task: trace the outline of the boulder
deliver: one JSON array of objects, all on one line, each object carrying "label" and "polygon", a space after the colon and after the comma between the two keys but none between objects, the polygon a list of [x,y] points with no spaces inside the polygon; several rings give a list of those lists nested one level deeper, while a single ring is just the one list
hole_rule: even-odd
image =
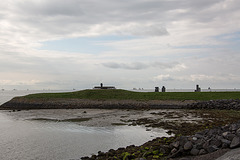
[{"label": "boulder", "polygon": [[203,155],[208,153],[207,152],[205,149],[201,149],[199,152],[199,155]]},{"label": "boulder", "polygon": [[194,148],[190,151],[191,156],[192,155],[195,156],[199,154],[199,150]]},{"label": "boulder", "polygon": [[208,152],[211,153],[217,151],[219,148],[218,147],[214,145],[210,145],[207,149]]},{"label": "boulder", "polygon": [[184,147],[184,150],[191,150],[193,147],[193,145],[191,141],[187,141],[184,145],[183,149]]},{"label": "boulder", "polygon": [[180,142],[178,141],[176,141],[171,144],[174,148],[178,148],[180,144]]},{"label": "boulder", "polygon": [[240,146],[240,137],[236,136],[235,136],[231,142],[230,147],[231,148],[235,148]]}]

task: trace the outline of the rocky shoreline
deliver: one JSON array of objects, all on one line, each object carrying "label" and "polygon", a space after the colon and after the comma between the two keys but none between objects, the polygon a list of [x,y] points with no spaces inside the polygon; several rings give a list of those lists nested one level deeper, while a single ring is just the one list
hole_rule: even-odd
[{"label": "rocky shoreline", "polygon": [[78,99],[63,99],[59,98],[55,99],[32,99],[21,97],[16,97],[0,106],[0,109],[12,109],[16,110],[35,109],[81,109],[85,108],[92,109],[179,109],[184,108],[188,105],[195,103],[196,103],[196,101],[190,100],[181,101],[163,100],[151,100],[147,101],[127,100],[100,100]]},{"label": "rocky shoreline", "polygon": [[224,100],[217,100],[203,101],[190,104],[189,103],[186,107],[186,109],[212,109],[229,110],[240,110],[240,99],[229,99],[231,100],[224,99],[226,100],[222,99]]},{"label": "rocky shoreline", "polygon": [[178,101],[176,100],[150,100],[146,101],[128,100],[100,100],[78,99],[63,99],[59,98],[53,99],[32,99],[21,97],[16,97],[0,106],[0,109],[6,109],[4,110],[13,109],[17,110],[32,109],[82,109],[86,108],[91,109],[210,109],[231,110],[229,109],[236,110],[240,110],[240,99],[220,100],[201,101],[189,100]]},{"label": "rocky shoreline", "polygon": [[[112,149],[105,153],[99,151],[97,155],[93,155],[90,157],[82,157],[81,159],[85,160],[104,159],[111,159],[115,160],[120,159],[137,159],[141,160],[148,159],[173,159],[177,157],[194,156],[198,156],[212,153],[221,150],[225,149],[226,150],[236,148],[240,146],[240,120],[238,122],[231,124],[223,126],[210,129],[206,129],[195,134],[191,136],[180,136],[167,138],[165,137],[155,139],[146,143],[141,146],[136,146],[132,145],[125,148],[120,148],[116,150]],[[193,157],[186,158],[181,159],[188,160],[195,159]]]},{"label": "rocky shoreline", "polygon": [[[105,153],[99,151],[97,155],[93,155],[90,157],[82,157],[81,159],[85,160],[102,159],[111,159],[115,160],[126,159],[131,159],[146,160],[150,159],[189,160],[200,160],[215,159],[219,157],[228,151],[232,149],[240,147],[240,121],[233,123],[229,124],[199,131],[192,135],[188,136],[175,135],[175,137],[169,137],[171,138],[163,137],[154,139],[140,146],[136,146],[132,145],[125,148],[120,148],[116,150],[112,150],[112,149]],[[189,109],[203,109],[210,110],[208,109],[227,110],[240,110],[240,100],[216,100],[212,101],[208,101],[200,102],[189,104],[182,108]],[[207,129],[210,126],[206,126]]]}]

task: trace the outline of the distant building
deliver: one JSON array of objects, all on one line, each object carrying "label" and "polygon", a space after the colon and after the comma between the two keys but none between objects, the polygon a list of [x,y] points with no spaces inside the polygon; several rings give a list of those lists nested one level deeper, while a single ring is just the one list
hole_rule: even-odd
[{"label": "distant building", "polygon": [[166,92],[166,89],[164,85],[162,88],[162,92]]},{"label": "distant building", "polygon": [[117,89],[113,86],[103,86],[103,83],[101,83],[100,86],[96,86],[92,89]]},{"label": "distant building", "polygon": [[196,88],[195,92],[201,92],[201,87],[200,89],[199,85],[196,85]]}]

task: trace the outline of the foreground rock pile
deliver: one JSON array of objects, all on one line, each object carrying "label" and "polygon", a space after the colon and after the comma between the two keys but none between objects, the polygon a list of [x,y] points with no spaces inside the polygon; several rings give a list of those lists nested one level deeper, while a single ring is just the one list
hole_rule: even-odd
[{"label": "foreground rock pile", "polygon": [[186,106],[184,106],[184,108],[191,109],[219,109],[224,110],[222,109],[231,110],[229,109],[236,110],[240,110],[240,99],[234,99],[226,100],[222,99],[224,100],[217,100],[203,101],[195,103],[189,104]]},{"label": "foreground rock pile", "polygon": [[86,160],[101,159],[111,159],[116,160],[121,159],[125,160],[126,159],[137,159],[141,160],[148,159],[170,159],[175,157],[194,156],[202,155],[214,152],[220,149],[229,148],[235,148],[240,146],[240,120],[239,122],[224,126],[211,129],[206,129],[191,136],[179,136],[176,138],[172,137],[168,138],[162,137],[164,138],[157,138],[141,146],[129,146],[125,148],[120,148],[116,150],[112,149],[105,153],[99,151],[98,155],[94,155],[91,157],[83,157],[82,159]]},{"label": "foreground rock pile", "polygon": [[203,131],[199,132],[198,131],[195,135],[189,136],[182,136],[177,138],[170,146],[172,149],[170,155],[170,157],[172,157],[184,155],[191,155],[195,156],[197,155],[201,155],[214,152],[220,149],[227,148],[235,148],[240,146],[240,122],[229,125],[226,125],[221,127],[217,127],[212,129],[207,129]]}]

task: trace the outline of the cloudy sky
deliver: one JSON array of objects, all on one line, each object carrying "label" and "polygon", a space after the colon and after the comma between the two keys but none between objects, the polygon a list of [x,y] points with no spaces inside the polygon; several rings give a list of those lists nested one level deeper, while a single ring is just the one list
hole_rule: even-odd
[{"label": "cloudy sky", "polygon": [[194,88],[197,83],[203,88],[240,88],[240,0],[100,0],[5,0],[0,3],[0,88],[11,89],[80,89],[91,88],[101,82],[105,84],[127,89],[136,88],[152,88],[164,85],[168,88]]}]

